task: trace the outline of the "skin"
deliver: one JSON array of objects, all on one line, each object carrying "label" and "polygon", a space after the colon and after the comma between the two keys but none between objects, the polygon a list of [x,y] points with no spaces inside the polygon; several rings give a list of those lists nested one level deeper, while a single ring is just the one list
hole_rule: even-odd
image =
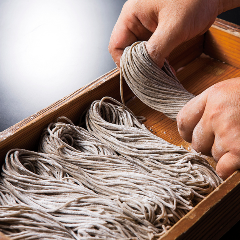
[{"label": "skin", "polygon": [[212,155],[217,162],[216,170],[221,177],[225,179],[232,174],[235,170],[240,169],[240,78],[234,78],[216,84],[206,90],[199,95],[188,102],[179,113],[177,117],[177,124],[181,137],[187,141],[192,143],[192,147],[197,151],[210,156]]},{"label": "skin", "polygon": [[[128,0],[123,7],[122,11],[114,28],[109,43],[109,50],[117,66],[119,67],[120,59],[124,49],[128,46],[137,41],[147,41],[146,47],[150,56],[159,67],[163,66],[164,61],[173,49],[183,42],[188,40],[207,31],[220,13],[240,6],[240,0]],[[177,120],[178,127],[181,137],[187,141],[192,143],[192,147],[197,151],[207,155],[212,155],[217,162],[216,171],[224,180],[236,170],[240,168],[240,78],[234,78],[214,85],[195,98],[185,105],[178,115]]]}]

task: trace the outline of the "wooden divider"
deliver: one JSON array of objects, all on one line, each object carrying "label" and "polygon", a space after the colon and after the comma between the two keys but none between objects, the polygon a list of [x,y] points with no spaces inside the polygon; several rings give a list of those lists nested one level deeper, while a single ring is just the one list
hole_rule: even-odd
[{"label": "wooden divider", "polygon": [[230,23],[220,19],[216,20],[214,25],[209,29],[205,35],[204,48],[203,52],[212,57],[216,59],[220,60],[238,68],[240,67],[240,47],[239,49],[240,43],[240,26]]}]

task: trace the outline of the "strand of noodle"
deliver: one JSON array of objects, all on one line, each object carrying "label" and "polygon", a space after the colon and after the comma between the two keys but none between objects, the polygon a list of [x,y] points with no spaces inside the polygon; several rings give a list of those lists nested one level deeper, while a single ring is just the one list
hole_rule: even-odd
[{"label": "strand of noodle", "polygon": [[[52,123],[43,131],[39,146],[39,152],[45,152],[53,154],[57,154],[60,149],[63,155],[63,149],[67,155],[75,154],[84,152],[88,153],[104,155],[112,155],[116,154],[115,151],[109,148],[102,143],[86,130],[73,124],[70,120],[65,117],[60,117],[56,123]],[[66,121],[67,123],[62,122]]]},{"label": "strand of noodle", "polygon": [[9,236],[12,240],[17,239],[21,239],[28,240],[33,239],[33,236],[35,236],[35,239],[54,239],[61,240],[76,239],[72,231],[63,226],[60,222],[55,220],[51,215],[32,208],[28,206],[20,205],[9,205],[5,206],[0,206],[0,228],[2,233]]},{"label": "strand of noodle", "polygon": [[120,73],[121,99],[124,104],[122,81],[124,76],[124,78],[130,88],[137,97],[144,103],[154,109],[163,113],[171,119],[175,120],[178,113],[185,104],[194,97],[194,96],[185,89],[173,73],[168,63],[165,61],[163,68],[161,69],[153,62],[148,53],[146,47],[146,42],[137,42],[128,47],[126,47],[124,51],[120,60]]}]

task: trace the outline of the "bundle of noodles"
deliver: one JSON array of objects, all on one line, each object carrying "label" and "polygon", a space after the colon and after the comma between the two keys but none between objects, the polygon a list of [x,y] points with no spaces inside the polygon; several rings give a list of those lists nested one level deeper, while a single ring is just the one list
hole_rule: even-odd
[{"label": "bundle of noodles", "polygon": [[[149,233],[157,237],[161,231],[150,222],[138,216],[137,210],[131,215],[129,210],[118,196],[105,197],[95,193],[78,181],[80,179],[84,184],[86,181],[78,171],[76,167],[70,176],[68,169],[65,171],[50,155],[42,154],[24,150],[12,150],[7,156],[3,175],[1,201],[2,205],[9,205],[9,197],[13,198],[10,202],[24,204],[33,208],[52,215],[53,219],[58,222],[71,231],[74,239],[81,239],[82,237],[95,238],[120,238],[137,237],[139,239],[148,239]],[[18,212],[15,216],[21,219],[22,217]],[[94,188],[98,184],[88,184]],[[72,176],[80,175],[79,179]],[[70,169],[75,167],[70,165]]]},{"label": "bundle of noodles", "polygon": [[90,196],[81,197],[65,204],[65,206],[51,214],[65,226],[73,231],[77,237],[77,239],[150,239],[161,236],[169,227],[167,225],[163,232],[161,225],[159,228],[148,221],[136,217],[127,212],[127,207],[118,199],[112,199],[108,197],[98,196]]},{"label": "bundle of noodles", "polygon": [[[183,149],[170,144],[155,136],[144,127],[130,111],[114,100],[115,105],[103,100],[93,102],[86,117],[86,124],[90,133],[84,129],[76,126],[64,117],[67,123],[59,122],[50,125],[43,133],[39,148],[42,152],[35,152],[17,149],[8,152],[2,174],[0,203],[4,206],[8,207],[16,204],[28,206],[36,211],[42,212],[52,216],[53,221],[57,222],[75,239],[125,239],[129,238],[148,239],[161,236],[165,232],[207,195],[220,184],[221,180],[210,166],[201,156],[192,154]],[[15,216],[23,217],[19,211]]]},{"label": "bundle of noodles", "polygon": [[23,203],[40,210],[50,212],[57,208],[59,208],[67,202],[84,195],[93,194],[93,191],[86,188],[80,182],[76,183],[76,180],[69,175],[63,168],[63,167],[48,155],[20,149],[16,150],[13,149],[6,154],[5,163],[2,168],[2,178],[1,180],[2,188],[6,188],[4,192],[11,196],[14,196],[16,202]]},{"label": "bundle of noodles", "polygon": [[81,153],[101,155],[112,155],[116,154],[115,151],[105,145],[96,138],[93,135],[83,128],[75,125],[66,117],[60,117],[56,123],[52,123],[43,131],[39,146],[39,151],[42,152],[54,154],[58,154],[61,152],[62,155],[66,154],[67,155],[75,155]]},{"label": "bundle of noodles", "polygon": [[[126,47],[121,57],[120,64],[120,76],[121,82],[123,81],[122,76],[124,78],[130,88],[137,97],[144,103],[150,107],[165,114],[165,115],[174,120],[175,120],[178,113],[186,103],[194,97],[194,95],[188,92],[181,84],[172,71],[171,68],[167,62],[165,62],[163,67],[159,68],[156,63],[152,60],[147,51],[146,46],[146,42],[135,42],[130,46]],[[122,83],[121,85],[121,94],[122,102],[124,102],[122,88]]]},{"label": "bundle of noodles", "polygon": [[[172,194],[178,196],[179,200],[169,205],[173,209],[175,209],[177,203],[179,209],[183,208],[188,210],[192,208],[192,203],[191,201],[194,195],[198,196],[196,192],[193,195],[194,188],[192,189],[187,188],[184,184],[179,183],[178,179],[174,178],[167,180],[169,176],[164,169],[157,171],[157,177],[155,172],[140,160],[136,158],[128,157],[127,158],[119,156],[103,156],[87,154],[87,156],[85,151],[80,157],[80,153],[76,156],[64,154],[56,150],[64,137],[64,135],[50,134],[53,132],[57,132],[53,127],[51,132],[47,131],[41,139],[49,142],[49,148],[43,148],[47,153],[55,149],[54,152],[58,153],[60,158],[57,161],[66,171],[68,168],[72,175],[76,173],[75,179],[81,178],[78,172],[81,171],[84,176],[89,179],[84,184],[95,191],[104,195],[116,194],[123,197],[128,195],[129,189],[133,193],[143,196],[148,197],[149,201],[153,201],[151,197],[155,196],[163,201],[167,204],[168,200],[166,198],[167,194],[160,194],[161,191],[166,192],[162,188],[169,188],[173,187]],[[70,129],[69,124],[56,125],[56,129],[60,132],[67,133],[67,129]],[[150,188],[157,185],[159,191],[154,192],[153,188]],[[50,135],[54,138],[51,142],[48,140]],[[186,172],[189,167],[187,163],[184,170]],[[69,148],[65,142],[65,148]],[[131,185],[136,181],[137,185]],[[97,184],[94,187],[89,184]],[[117,184],[122,187],[118,189]],[[198,195],[202,200],[203,196]],[[184,200],[187,205],[183,204]],[[178,217],[183,215],[183,214],[179,214]],[[51,144],[56,142],[59,144]],[[64,157],[64,161],[60,159]],[[79,165],[79,169],[75,167]],[[83,181],[83,179],[79,179],[79,181]],[[80,138],[81,135],[75,138]],[[61,131],[59,128],[61,125]],[[63,152],[67,152],[64,149]]]},{"label": "bundle of noodles", "polygon": [[72,201],[67,202],[64,206],[50,213],[22,204],[9,204],[0,206],[0,224],[1,232],[13,239],[95,239],[136,239],[149,239],[154,236],[157,237],[161,235],[159,229],[151,224],[146,222],[144,225],[123,213],[122,208],[117,202],[107,198],[91,195],[79,197]]},{"label": "bundle of noodles", "polygon": [[[177,181],[182,183],[194,192],[194,200],[197,203],[219,185],[222,181],[207,161],[198,154],[189,153],[188,151],[181,147],[173,145],[154,135],[142,124],[138,120],[130,110],[112,98],[105,97],[102,100],[93,102],[86,116],[86,121],[87,129],[102,142],[103,142],[121,155],[127,158],[131,158],[140,160],[145,165],[157,176],[166,178],[169,181]],[[113,104],[106,100],[112,101],[116,104]]]},{"label": "bundle of noodles", "polygon": [[39,239],[54,240],[52,239],[61,240],[66,240],[75,239],[72,232],[61,224],[60,222],[55,220],[51,215],[32,208],[28,206],[21,205],[17,204],[19,205],[14,205],[0,206],[0,226],[1,232],[8,236],[12,239],[25,240]]},{"label": "bundle of noodles", "polygon": [[[97,219],[102,219],[102,228],[98,226],[95,230],[96,236],[99,234],[97,230],[102,230],[109,223],[108,228],[113,228],[120,233],[119,226],[126,228],[125,223],[128,227],[127,236],[136,236],[140,239],[147,239],[150,233],[154,236],[158,236],[162,234],[183,216],[192,208],[191,198],[193,193],[181,183],[168,181],[164,178],[158,177],[149,173],[139,165],[133,164],[126,159],[112,155],[104,156],[88,155],[82,158],[71,156],[63,158],[61,156],[30,152],[25,150],[12,151],[7,154],[5,166],[3,170],[3,179],[2,183],[4,187],[10,190],[11,194],[15,196],[16,202],[22,203],[39,210],[50,213],[58,219],[65,227],[72,227],[75,234],[79,234],[80,230],[87,233],[92,231],[93,226],[90,222],[96,222],[96,224],[100,224]],[[82,222],[85,223],[86,229],[82,229]],[[109,221],[109,214],[111,217],[112,221]],[[111,225],[115,222],[114,227]],[[81,232],[81,236],[85,235]]]}]

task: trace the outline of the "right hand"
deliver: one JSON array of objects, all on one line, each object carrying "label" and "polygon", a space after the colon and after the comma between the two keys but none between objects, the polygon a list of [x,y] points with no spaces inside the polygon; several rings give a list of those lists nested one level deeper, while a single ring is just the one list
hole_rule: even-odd
[{"label": "right hand", "polygon": [[203,34],[214,22],[218,14],[231,8],[234,7],[231,0],[225,0],[225,6],[224,4],[224,0],[128,0],[124,5],[122,11],[114,28],[111,37],[109,45],[109,50],[118,68],[120,64],[120,59],[124,49],[128,46],[137,41],[148,41],[146,46],[147,50],[154,62],[158,64],[159,67],[162,67],[165,59],[171,52],[176,47],[183,42],[189,40],[197,35]]},{"label": "right hand", "polygon": [[192,148],[198,152],[200,152],[205,155],[213,156],[213,157],[217,163],[216,170],[219,176],[225,179],[238,169],[240,169],[240,88],[240,77],[237,78],[229,79],[215,84],[207,89],[197,96],[189,101],[181,110],[178,114],[177,121],[178,129],[181,137],[185,140],[192,143]]}]

